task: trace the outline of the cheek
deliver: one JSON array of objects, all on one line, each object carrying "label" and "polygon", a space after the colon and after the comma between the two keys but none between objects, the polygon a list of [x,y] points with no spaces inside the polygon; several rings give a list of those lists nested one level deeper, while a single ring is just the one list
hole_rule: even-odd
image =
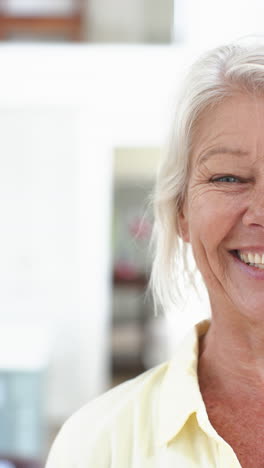
[{"label": "cheek", "polygon": [[234,209],[231,207],[227,208],[226,200],[223,204],[219,199],[218,201],[209,202],[205,202],[195,206],[193,206],[190,227],[190,241],[193,248],[194,254],[200,256],[205,254],[216,254],[218,249],[221,245],[221,242],[225,240],[229,235],[235,223]]},{"label": "cheek", "polygon": [[191,245],[198,268],[205,262],[217,261],[218,257],[220,262],[222,258],[220,255],[222,249],[227,249],[229,241],[237,234],[237,229],[239,230],[241,216],[243,212],[245,204],[239,193],[231,193],[222,187],[221,190],[215,187],[211,187],[205,184],[190,184],[188,196],[188,231]]},{"label": "cheek", "polygon": [[225,241],[230,229],[229,221],[221,216],[222,212],[213,208],[212,209],[208,207],[207,209],[203,208],[195,216],[194,222],[190,231],[190,241],[195,262],[203,278],[205,283],[209,289],[217,286],[216,279],[223,277],[225,269],[226,257],[224,251],[225,245]]}]

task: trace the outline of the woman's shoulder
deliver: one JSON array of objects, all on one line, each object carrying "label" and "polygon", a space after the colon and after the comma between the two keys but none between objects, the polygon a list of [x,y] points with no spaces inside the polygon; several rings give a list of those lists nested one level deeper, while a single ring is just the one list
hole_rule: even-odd
[{"label": "woman's shoulder", "polygon": [[148,395],[148,400],[153,401],[154,394],[158,391],[168,367],[169,362],[165,362],[157,366],[148,370],[136,377],[122,383],[89,402],[70,417],[65,425],[68,427],[78,427],[84,429],[90,426],[92,419],[94,424],[99,428],[107,427],[110,424],[115,422],[115,418],[121,413],[127,410],[132,405],[135,409],[135,405]]},{"label": "woman's shoulder", "polygon": [[121,410],[123,407],[132,402],[139,396],[142,390],[147,388],[150,393],[161,381],[163,376],[166,371],[168,364],[166,361],[160,365],[148,370],[143,373],[112,388],[89,402],[72,416],[67,422],[79,421],[86,422],[86,415],[89,414],[94,413],[98,414],[98,412],[104,414],[106,409],[111,409],[115,412]]},{"label": "woman's shoulder", "polygon": [[[111,444],[109,439],[114,432],[129,432],[129,426],[128,421],[133,421],[137,412],[145,421],[152,420],[163,379],[166,373],[170,361],[161,364],[145,372],[137,377],[127,381],[109,390],[105,393],[89,402],[70,417],[63,426],[53,445],[46,468],[55,468],[77,466],[76,460],[70,464],[69,460],[72,459],[73,454],[80,456],[82,460],[86,457],[87,460],[92,452],[94,457],[100,457],[103,449],[105,459]],[[98,458],[93,458],[93,462],[100,466]],[[68,464],[64,463],[67,459]]]}]

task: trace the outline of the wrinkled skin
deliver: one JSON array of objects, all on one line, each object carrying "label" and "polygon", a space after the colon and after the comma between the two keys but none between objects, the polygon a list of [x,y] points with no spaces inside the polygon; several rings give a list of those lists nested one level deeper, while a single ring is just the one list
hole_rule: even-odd
[{"label": "wrinkled skin", "polygon": [[[196,262],[204,278],[208,290],[213,312],[226,313],[229,319],[238,314],[240,321],[243,317],[254,320],[264,319],[264,282],[253,279],[241,271],[236,265],[229,251],[245,246],[263,246],[264,254],[264,98],[238,94],[204,115],[199,122],[193,145],[191,171],[187,195],[181,220],[181,225],[184,232],[184,240],[191,243]],[[225,148],[226,152],[220,151],[203,160],[203,156],[217,149]],[[224,179],[216,181],[219,176],[233,175],[234,179]],[[239,153],[230,154],[228,148]]]},{"label": "wrinkled skin", "polygon": [[264,98],[239,93],[203,115],[197,125],[191,158],[191,168],[187,194],[180,219],[183,240],[191,243],[196,262],[207,286],[212,312],[212,323],[206,335],[200,342],[200,354],[198,366],[199,383],[210,421],[220,435],[232,446],[243,468],[263,468],[264,452],[263,442],[264,436],[263,420],[264,416],[264,270],[258,270],[256,275],[229,251],[246,248],[250,252],[253,248],[264,253]]}]

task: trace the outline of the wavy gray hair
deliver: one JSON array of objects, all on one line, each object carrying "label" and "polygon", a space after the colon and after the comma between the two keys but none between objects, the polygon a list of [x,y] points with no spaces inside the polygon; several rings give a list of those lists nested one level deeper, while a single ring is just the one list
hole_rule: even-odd
[{"label": "wavy gray hair", "polygon": [[152,245],[154,249],[154,257],[150,281],[156,311],[161,306],[164,311],[177,303],[182,296],[181,292],[182,286],[190,283],[196,287],[195,274],[195,269],[190,269],[188,259],[188,246],[181,238],[179,219],[188,184],[189,172],[189,163],[194,132],[201,115],[207,108],[215,106],[223,100],[238,92],[249,93],[256,95],[264,94],[264,45],[254,44],[244,44],[238,42],[216,48],[203,55],[191,68],[185,80],[178,103],[169,143],[159,168],[153,200],[154,206],[154,226],[152,240]]}]

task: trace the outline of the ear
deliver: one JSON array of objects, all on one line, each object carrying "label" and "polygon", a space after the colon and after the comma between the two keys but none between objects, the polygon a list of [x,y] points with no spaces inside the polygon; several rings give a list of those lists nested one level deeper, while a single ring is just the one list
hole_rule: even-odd
[{"label": "ear", "polygon": [[179,227],[180,231],[179,234],[183,241],[187,243],[190,242],[189,231],[188,212],[186,203],[184,203],[181,210],[179,214]]}]

